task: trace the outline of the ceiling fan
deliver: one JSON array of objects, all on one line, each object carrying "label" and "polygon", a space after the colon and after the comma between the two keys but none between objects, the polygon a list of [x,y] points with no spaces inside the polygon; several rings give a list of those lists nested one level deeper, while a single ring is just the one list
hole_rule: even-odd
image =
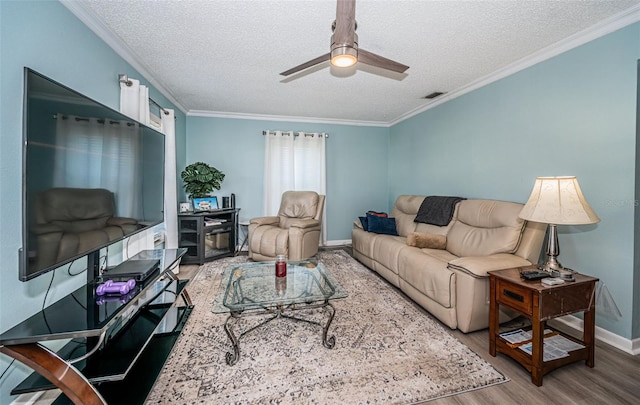
[{"label": "ceiling fan", "polygon": [[337,0],[336,18],[332,25],[333,34],[331,38],[331,43],[330,52],[281,73],[284,77],[303,70],[328,60],[336,67],[349,67],[354,65],[358,62],[388,70],[400,73],[403,73],[410,67],[359,48],[358,47],[358,37],[356,33],[357,24],[355,20],[355,0]]}]

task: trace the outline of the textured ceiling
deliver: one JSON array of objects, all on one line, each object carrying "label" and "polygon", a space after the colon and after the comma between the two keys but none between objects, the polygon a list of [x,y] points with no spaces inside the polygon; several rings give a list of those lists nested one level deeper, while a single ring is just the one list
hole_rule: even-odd
[{"label": "textured ceiling", "polygon": [[151,81],[188,113],[242,114],[384,123],[390,123],[433,102],[422,97],[435,91],[452,93],[511,64],[603,22],[638,9],[639,0],[594,1],[584,0],[446,1],[358,0],[356,4],[359,44],[362,48],[410,66],[405,74],[392,73],[360,64],[345,71],[331,67],[327,62],[287,78],[278,73],[328,52],[332,22],[335,18],[336,4],[335,0],[295,1],[206,1],[186,0],[142,1],[66,0],[64,4],[77,14],[83,13],[85,22],[104,28],[121,49],[125,50]]}]

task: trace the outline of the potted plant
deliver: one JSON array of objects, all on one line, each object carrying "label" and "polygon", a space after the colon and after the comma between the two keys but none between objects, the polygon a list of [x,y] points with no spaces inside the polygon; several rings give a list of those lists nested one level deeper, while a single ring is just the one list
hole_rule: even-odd
[{"label": "potted plant", "polygon": [[204,197],[209,196],[213,190],[219,190],[221,186],[221,182],[225,179],[225,174],[217,169],[203,162],[197,162],[187,166],[181,173],[182,180],[184,181],[185,190],[190,198]]}]

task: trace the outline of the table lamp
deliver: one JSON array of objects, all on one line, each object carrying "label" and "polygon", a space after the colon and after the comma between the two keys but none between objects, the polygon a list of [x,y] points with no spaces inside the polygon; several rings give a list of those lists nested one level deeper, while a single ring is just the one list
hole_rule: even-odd
[{"label": "table lamp", "polygon": [[520,218],[530,221],[549,224],[549,231],[547,249],[547,259],[539,268],[550,273],[552,277],[557,277],[568,280],[573,280],[573,272],[569,269],[563,267],[557,259],[560,252],[557,233],[557,225],[574,225],[591,224],[599,222],[599,218],[588,204],[583,194],[575,176],[564,176],[560,177],[537,177],[533,189],[529,198],[519,215]]}]

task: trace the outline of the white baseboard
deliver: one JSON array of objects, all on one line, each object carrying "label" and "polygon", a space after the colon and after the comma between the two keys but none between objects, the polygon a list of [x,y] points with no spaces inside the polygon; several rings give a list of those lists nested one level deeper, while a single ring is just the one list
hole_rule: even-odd
[{"label": "white baseboard", "polygon": [[[602,328],[596,326],[595,331],[595,335],[596,339],[601,341],[627,353],[632,355],[636,355],[640,354],[640,338],[631,340],[620,336]],[[584,330],[583,325],[583,320],[573,315],[568,315],[548,321],[550,324],[557,323],[569,328],[576,332],[581,334]]]},{"label": "white baseboard", "polygon": [[348,240],[337,240],[327,241],[325,245],[326,246],[337,246],[350,245],[352,244],[352,240],[350,239],[346,239]]}]

